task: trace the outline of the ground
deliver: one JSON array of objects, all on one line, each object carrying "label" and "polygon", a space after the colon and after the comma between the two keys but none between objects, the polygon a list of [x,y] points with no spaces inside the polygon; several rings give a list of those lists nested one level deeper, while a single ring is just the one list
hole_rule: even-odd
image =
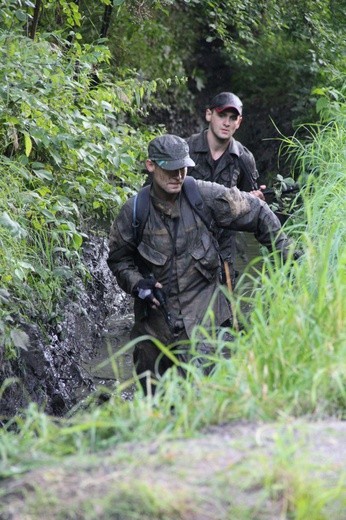
[{"label": "ground", "polygon": [[62,463],[34,470],[18,478],[2,481],[0,513],[1,520],[65,519],[170,520],[284,520],[292,519],[309,520],[346,520],[346,495],[344,487],[346,455],[346,423],[337,421],[313,422],[292,419],[280,424],[238,423],[226,424],[210,428],[195,438],[170,440],[163,438],[137,443],[122,443],[112,449],[86,457],[68,457]]}]

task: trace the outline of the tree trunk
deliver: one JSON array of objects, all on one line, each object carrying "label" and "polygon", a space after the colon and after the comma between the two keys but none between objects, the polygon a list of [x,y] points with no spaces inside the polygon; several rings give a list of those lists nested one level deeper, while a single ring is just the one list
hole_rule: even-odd
[{"label": "tree trunk", "polygon": [[102,25],[100,35],[101,38],[106,38],[109,29],[113,7],[113,5],[106,5],[104,11],[102,22]]},{"label": "tree trunk", "polygon": [[42,0],[36,0],[34,11],[33,19],[30,28],[29,33],[29,37],[34,40],[37,28],[40,12],[42,4]]}]

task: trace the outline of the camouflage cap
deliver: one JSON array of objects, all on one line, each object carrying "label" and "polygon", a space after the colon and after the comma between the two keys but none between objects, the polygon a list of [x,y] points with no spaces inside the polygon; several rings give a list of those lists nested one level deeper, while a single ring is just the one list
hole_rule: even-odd
[{"label": "camouflage cap", "polygon": [[181,168],[195,166],[194,162],[189,155],[189,147],[185,140],[175,135],[167,134],[155,138],[148,144],[148,157],[162,168],[168,170],[176,170]]},{"label": "camouflage cap", "polygon": [[242,103],[238,96],[230,92],[222,92],[214,97],[211,101],[208,107],[210,110],[215,109],[219,113],[220,113],[228,109],[233,109],[237,111],[239,115],[242,115]]}]

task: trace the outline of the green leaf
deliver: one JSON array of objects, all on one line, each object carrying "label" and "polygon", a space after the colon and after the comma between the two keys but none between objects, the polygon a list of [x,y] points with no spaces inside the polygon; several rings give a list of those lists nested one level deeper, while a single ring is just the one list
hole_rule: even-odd
[{"label": "green leaf", "polygon": [[29,134],[26,132],[24,132],[25,149],[25,153],[27,157],[29,157],[32,150],[32,141]]},{"label": "green leaf", "polygon": [[15,13],[16,18],[20,21],[23,22],[25,22],[27,19],[27,17],[26,13],[20,10],[17,10]]},{"label": "green leaf", "polygon": [[44,168],[44,164],[41,162],[34,161],[36,162],[32,162],[32,168],[35,169],[40,169]]},{"label": "green leaf", "polygon": [[58,277],[66,279],[70,279],[73,278],[73,271],[67,266],[60,266],[62,267],[58,267],[53,270],[53,274]]},{"label": "green leaf", "polygon": [[0,303],[5,304],[9,302],[10,294],[7,290],[8,289],[0,288]]},{"label": "green leaf", "polygon": [[324,95],[326,94],[326,90],[323,88],[315,88],[312,90],[312,94],[317,95]]},{"label": "green leaf", "polygon": [[27,236],[27,231],[23,228],[15,221],[11,219],[7,212],[3,212],[1,216],[0,217],[0,226],[8,230],[13,237],[21,239]]},{"label": "green leaf", "polygon": [[122,155],[121,158],[121,163],[126,165],[129,166],[133,166],[135,162],[134,158],[130,156],[126,155]]},{"label": "green leaf", "polygon": [[31,263],[24,261],[19,261],[17,265],[25,269],[30,270],[34,272],[36,271],[34,267]]},{"label": "green leaf", "polygon": [[79,249],[81,246],[83,242],[83,239],[81,235],[77,234],[73,234],[73,244],[75,248],[75,249]]},{"label": "green leaf", "polygon": [[29,337],[25,332],[18,329],[12,329],[10,333],[10,336],[16,348],[20,348],[26,350],[27,352],[30,341]]},{"label": "green leaf", "polygon": [[316,110],[318,113],[325,109],[328,106],[329,102],[327,98],[326,97],[322,97],[318,99],[316,103]]},{"label": "green leaf", "polygon": [[36,176],[42,180],[47,180],[51,181],[53,180],[53,176],[51,172],[47,170],[43,169],[38,170],[36,169],[33,170]]},{"label": "green leaf", "polygon": [[52,220],[55,220],[55,214],[50,211],[46,209],[42,209],[41,212],[44,216]]},{"label": "green leaf", "polygon": [[49,148],[49,153],[54,160],[57,165],[60,165],[62,161],[62,159],[59,153],[50,149]]}]

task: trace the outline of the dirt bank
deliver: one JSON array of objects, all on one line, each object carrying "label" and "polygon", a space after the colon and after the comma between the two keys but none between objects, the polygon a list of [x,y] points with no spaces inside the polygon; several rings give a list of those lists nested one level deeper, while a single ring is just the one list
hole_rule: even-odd
[{"label": "dirt bank", "polygon": [[145,520],[286,520],[297,518],[301,520],[346,520],[346,495],[344,486],[346,455],[346,423],[334,421],[311,423],[301,420],[291,420],[283,424],[228,424],[210,428],[196,438],[169,440],[160,437],[153,441],[120,444],[113,449],[87,457],[70,457],[61,462],[29,472],[25,476],[1,482],[1,520],[65,519],[84,520],[92,519]]},{"label": "dirt bank", "polygon": [[20,349],[18,359],[3,363],[0,372],[0,385],[12,381],[0,396],[0,421],[13,416],[33,401],[37,403],[50,415],[62,416],[74,405],[79,398],[81,391],[87,393],[95,390],[95,383],[84,367],[84,361],[89,359],[97,353],[103,342],[102,336],[105,321],[109,315],[121,315],[128,312],[128,302],[125,295],[119,288],[106,263],[108,251],[107,246],[108,239],[105,233],[88,232],[88,238],[83,247],[83,260],[90,274],[89,279],[81,279],[76,275],[71,292],[67,291],[66,298],[56,311],[62,318],[55,324],[45,323],[46,331],[31,322],[22,325],[29,336],[30,342],[27,350]]}]

